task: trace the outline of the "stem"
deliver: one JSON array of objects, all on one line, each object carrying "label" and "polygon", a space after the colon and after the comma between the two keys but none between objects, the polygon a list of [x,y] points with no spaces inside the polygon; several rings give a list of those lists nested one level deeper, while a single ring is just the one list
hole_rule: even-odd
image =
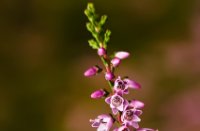
[{"label": "stem", "polygon": [[[100,57],[102,61],[103,65],[104,65],[107,72],[110,72],[111,70],[109,65],[110,65],[105,58],[108,58],[107,55],[103,57]],[[113,88],[113,82],[109,80],[108,79],[108,83],[111,89]],[[113,72],[112,71],[112,73],[113,73]]]}]

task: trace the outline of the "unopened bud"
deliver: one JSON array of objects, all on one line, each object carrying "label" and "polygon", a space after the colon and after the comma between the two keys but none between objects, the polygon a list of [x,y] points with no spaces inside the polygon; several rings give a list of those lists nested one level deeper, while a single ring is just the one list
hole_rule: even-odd
[{"label": "unopened bud", "polygon": [[97,66],[94,66],[88,69],[84,72],[84,76],[89,77],[93,76],[100,72],[101,70],[101,68]]},{"label": "unopened bud", "polygon": [[115,77],[113,73],[109,72],[106,72],[105,77],[106,80],[111,80],[115,78],[113,77]]},{"label": "unopened bud", "polygon": [[97,52],[99,56],[102,56],[106,54],[106,49],[102,47],[100,48],[99,48]]},{"label": "unopened bud", "polygon": [[96,99],[104,97],[106,93],[106,92],[102,89],[94,91],[91,95],[91,98]]},{"label": "unopened bud", "polygon": [[113,66],[113,67],[117,67],[121,62],[122,61],[118,58],[116,57],[112,59],[111,62]]},{"label": "unopened bud", "polygon": [[128,57],[129,57],[130,54],[128,52],[122,51],[118,51],[120,52],[115,53],[115,57],[119,58],[120,59],[124,59]]}]

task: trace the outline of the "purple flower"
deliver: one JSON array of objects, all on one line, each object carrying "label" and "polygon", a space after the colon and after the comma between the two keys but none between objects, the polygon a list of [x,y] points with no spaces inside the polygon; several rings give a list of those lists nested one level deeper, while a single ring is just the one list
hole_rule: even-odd
[{"label": "purple flower", "polygon": [[104,97],[104,95],[107,93],[102,89],[94,91],[91,95],[91,98],[96,99]]},{"label": "purple flower", "polygon": [[121,77],[119,77],[115,80],[114,84],[114,88],[115,92],[117,92],[119,94],[123,95],[124,94],[128,94],[128,88],[135,89],[139,89],[141,86],[137,83],[136,82],[129,79],[126,79],[122,80]]},{"label": "purple flower", "polygon": [[114,131],[130,131],[130,129],[126,126],[122,126],[117,129],[112,130]]},{"label": "purple flower", "polygon": [[84,76],[89,77],[96,75],[97,73],[101,71],[101,68],[97,66],[94,66],[88,69],[84,72]]},{"label": "purple flower", "polygon": [[105,48],[101,47],[102,48],[99,48],[97,52],[99,56],[102,56],[106,54],[106,52]]},{"label": "purple flower", "polygon": [[105,75],[105,79],[107,80],[111,80],[115,78],[113,77],[115,77],[113,73],[109,72],[106,72]]},{"label": "purple flower", "polygon": [[144,103],[140,101],[136,100],[132,100],[127,106],[126,104],[125,110],[124,110],[122,115],[121,118],[121,119],[123,123],[124,124],[128,126],[131,126],[137,129],[139,128],[138,122],[142,121],[141,120],[139,117],[142,113],[142,111],[138,109],[140,109],[144,107]]},{"label": "purple flower", "polygon": [[142,86],[138,83],[134,81],[127,78],[123,79],[123,80],[126,84],[126,86],[130,87],[128,88],[136,89],[140,89],[141,87]]},{"label": "purple flower", "polygon": [[128,57],[129,57],[130,54],[128,52],[122,51],[118,51],[120,52],[115,53],[115,57],[119,58],[120,59],[124,59]]},{"label": "purple flower", "polygon": [[139,128],[138,122],[142,121],[141,120],[135,113],[135,110],[133,109],[128,109],[124,111],[121,117],[121,119],[123,123],[124,124],[128,126],[132,126],[137,129],[138,128]]},{"label": "purple flower", "polygon": [[110,106],[112,110],[113,114],[115,114],[116,115],[118,111],[122,111],[121,112],[125,109],[124,108],[128,103],[128,101],[123,98],[119,95],[117,94],[115,94],[111,96],[106,98],[105,101],[106,103],[110,104]]},{"label": "purple flower", "polygon": [[157,130],[156,130],[148,128],[140,128],[136,130],[139,131],[159,131]]},{"label": "purple flower", "polygon": [[111,62],[113,66],[113,67],[117,67],[121,62],[122,61],[118,58],[116,57],[112,59]]},{"label": "purple flower", "polygon": [[113,124],[113,120],[111,116],[103,114],[98,116],[97,117],[97,118],[93,120],[91,119],[90,118],[90,122],[92,122],[92,127],[96,127],[97,129],[97,131],[109,131]]}]

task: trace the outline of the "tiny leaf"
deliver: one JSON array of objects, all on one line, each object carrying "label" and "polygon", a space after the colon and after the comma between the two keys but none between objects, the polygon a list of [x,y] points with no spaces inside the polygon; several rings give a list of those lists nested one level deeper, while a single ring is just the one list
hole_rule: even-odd
[{"label": "tiny leaf", "polygon": [[108,43],[110,39],[111,31],[107,29],[104,35],[104,43],[107,44]]},{"label": "tiny leaf", "polygon": [[94,49],[98,49],[99,47],[97,42],[93,39],[92,39],[88,41],[89,45]]},{"label": "tiny leaf", "polygon": [[105,23],[107,19],[107,17],[108,16],[105,15],[101,16],[101,18],[99,24],[101,26],[103,26]]}]

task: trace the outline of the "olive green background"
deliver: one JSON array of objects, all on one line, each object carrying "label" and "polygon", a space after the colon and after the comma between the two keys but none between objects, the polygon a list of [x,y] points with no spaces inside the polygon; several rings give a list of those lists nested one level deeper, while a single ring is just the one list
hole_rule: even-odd
[{"label": "olive green background", "polygon": [[96,89],[108,87],[103,75],[99,75],[93,78],[85,78],[82,73],[89,67],[98,63],[101,65],[95,51],[89,47],[87,41],[91,36],[84,26],[87,20],[83,12],[88,2],[94,2],[98,14],[107,14],[109,18],[107,26],[112,32],[111,40],[109,44],[109,52],[121,50],[129,51],[132,56],[128,59],[123,61],[116,73],[123,76],[127,75],[141,84],[143,88],[138,91],[133,90],[127,98],[143,100],[146,104],[141,123],[141,127],[157,128],[161,131],[196,131],[200,130],[200,102],[200,13],[199,15],[200,3],[198,0],[96,0],[51,0],[47,1],[43,0],[1,0],[0,3],[0,131],[89,131],[96,130],[90,127],[89,119],[94,118],[99,114],[110,112],[109,106],[105,104],[103,100],[90,100],[90,93]]}]

